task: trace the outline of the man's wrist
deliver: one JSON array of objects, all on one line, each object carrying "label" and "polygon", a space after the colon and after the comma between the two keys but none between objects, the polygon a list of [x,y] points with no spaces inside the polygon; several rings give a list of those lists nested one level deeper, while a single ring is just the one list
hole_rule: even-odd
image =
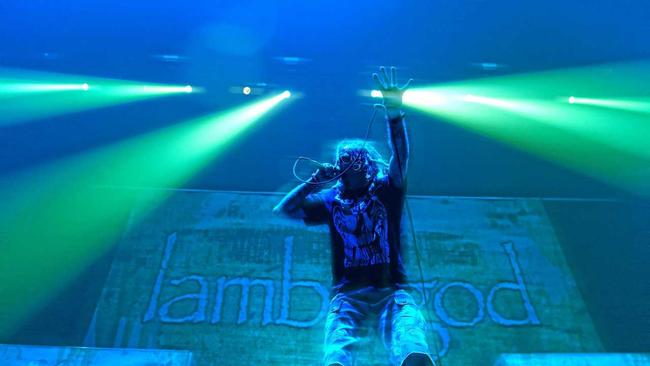
[{"label": "man's wrist", "polygon": [[319,179],[318,178],[316,174],[312,174],[312,176],[307,180],[308,184],[306,184],[310,189],[315,190],[321,187],[324,183]]},{"label": "man's wrist", "polygon": [[404,114],[404,112],[399,108],[391,107],[387,107],[386,110],[386,116],[389,120],[393,120],[403,118]]}]

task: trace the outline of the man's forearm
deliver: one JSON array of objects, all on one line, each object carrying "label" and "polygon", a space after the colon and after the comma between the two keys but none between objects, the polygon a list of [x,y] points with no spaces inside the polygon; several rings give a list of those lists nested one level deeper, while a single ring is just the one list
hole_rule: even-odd
[{"label": "man's forearm", "polygon": [[386,110],[388,129],[388,141],[391,148],[392,155],[390,164],[391,174],[393,177],[400,178],[400,182],[405,178],[401,175],[406,175],[406,169],[409,156],[409,146],[404,117],[404,113],[399,109],[390,108]]},{"label": "man's forearm", "polygon": [[321,189],[323,185],[319,184],[313,184],[316,180],[312,177],[307,181],[311,183],[303,183],[297,186],[292,190],[274,207],[273,211],[276,213],[284,213],[291,216],[299,214],[303,202],[308,195]]}]

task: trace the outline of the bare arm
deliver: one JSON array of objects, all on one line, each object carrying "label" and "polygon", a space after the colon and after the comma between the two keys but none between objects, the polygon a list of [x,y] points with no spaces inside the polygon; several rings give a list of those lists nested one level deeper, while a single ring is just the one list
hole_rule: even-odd
[{"label": "bare arm", "polygon": [[387,111],[388,137],[388,142],[391,149],[391,155],[389,163],[389,176],[396,186],[401,187],[403,186],[407,173],[409,154],[409,145],[403,112],[399,111],[393,112]]},{"label": "bare arm", "polygon": [[388,142],[391,149],[391,156],[389,164],[389,176],[396,186],[402,187],[405,181],[409,155],[409,145],[404,118],[404,114],[401,110],[403,94],[409,86],[412,80],[411,78],[403,87],[397,87],[396,72],[396,67],[391,67],[390,77],[384,67],[380,67],[381,77],[375,73],[373,77],[382,94],[388,127]]},{"label": "bare arm", "polygon": [[273,209],[273,212],[277,214],[283,214],[288,217],[297,219],[301,219],[304,217],[304,213],[302,209],[304,202],[308,195],[319,191],[323,188],[324,184],[319,184],[318,182],[326,181],[336,174],[334,167],[330,164],[324,164],[323,168],[317,170],[307,182],[310,183],[302,183],[289,192]]},{"label": "bare arm", "polygon": [[303,216],[302,205],[306,197],[310,194],[319,190],[319,185],[302,183],[289,192],[273,209],[273,212],[277,214],[283,214],[288,217],[297,219],[301,219]]}]

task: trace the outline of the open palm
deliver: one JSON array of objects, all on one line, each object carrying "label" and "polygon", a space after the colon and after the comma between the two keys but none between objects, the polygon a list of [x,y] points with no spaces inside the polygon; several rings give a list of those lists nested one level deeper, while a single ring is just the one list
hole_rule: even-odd
[{"label": "open palm", "polygon": [[377,85],[377,88],[381,91],[383,98],[383,104],[386,109],[399,109],[402,105],[403,94],[407,90],[413,79],[409,79],[402,87],[397,86],[396,70],[395,66],[390,68],[390,77],[385,67],[381,66],[380,69],[381,76],[374,72],[372,76]]}]

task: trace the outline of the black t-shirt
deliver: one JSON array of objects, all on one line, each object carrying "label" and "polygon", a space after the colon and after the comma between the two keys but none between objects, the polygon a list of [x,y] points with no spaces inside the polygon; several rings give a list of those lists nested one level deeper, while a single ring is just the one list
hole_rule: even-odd
[{"label": "black t-shirt", "polygon": [[404,188],[395,186],[388,175],[374,180],[368,188],[364,188],[361,192],[344,192],[337,186],[308,195],[302,207],[305,215],[304,222],[309,225],[328,224],[330,233],[332,248],[332,269],[334,292],[368,286],[383,287],[393,287],[406,281],[402,259],[400,237],[402,212],[405,194]]}]

